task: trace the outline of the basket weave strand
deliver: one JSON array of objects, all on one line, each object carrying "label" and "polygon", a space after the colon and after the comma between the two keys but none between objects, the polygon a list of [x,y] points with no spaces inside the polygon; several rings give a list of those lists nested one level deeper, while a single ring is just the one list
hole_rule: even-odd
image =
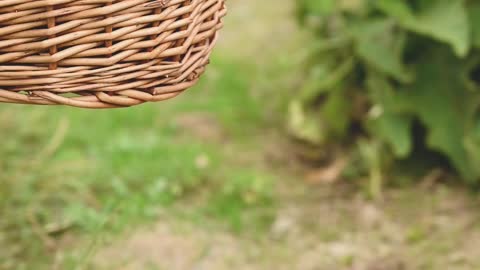
[{"label": "basket weave strand", "polygon": [[196,83],[208,63],[210,54],[217,40],[218,31],[222,26],[222,18],[226,15],[225,0],[118,0],[114,1],[102,0],[0,0],[0,102],[51,105],[66,105],[85,108],[104,108],[125,107],[173,98]]}]

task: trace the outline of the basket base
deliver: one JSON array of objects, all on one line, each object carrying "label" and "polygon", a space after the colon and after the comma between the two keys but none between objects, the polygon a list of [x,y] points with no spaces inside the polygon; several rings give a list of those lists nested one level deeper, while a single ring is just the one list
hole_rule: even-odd
[{"label": "basket base", "polygon": [[[222,20],[226,13],[224,0],[140,0],[94,1],[90,4],[74,0],[48,1],[18,0],[11,4],[0,4],[0,87],[0,102],[9,103],[44,105],[64,105],[85,108],[111,108],[128,107],[148,102],[155,102],[171,99],[196,84],[203,73],[209,61],[210,54],[217,40],[218,32],[223,25]],[[56,2],[64,4],[47,5]],[[105,11],[111,11],[105,17]],[[46,5],[42,11],[42,5]]]}]

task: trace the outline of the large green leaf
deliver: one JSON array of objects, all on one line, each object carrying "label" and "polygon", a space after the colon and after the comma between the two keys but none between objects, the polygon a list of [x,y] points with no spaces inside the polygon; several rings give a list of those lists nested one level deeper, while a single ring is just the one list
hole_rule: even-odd
[{"label": "large green leaf", "polygon": [[465,5],[465,0],[417,0],[417,9],[415,10],[409,5],[407,1],[395,0],[379,0],[375,2],[377,7],[384,12],[397,20],[399,24],[409,30],[420,34],[429,36],[437,40],[450,44],[458,56],[466,56],[470,48],[471,44],[470,35],[471,37],[468,15]]},{"label": "large green leaf", "polygon": [[435,51],[426,53],[417,66],[417,77],[414,83],[408,86],[395,96],[396,103],[399,109],[417,116],[428,129],[428,144],[430,148],[444,153],[463,176],[467,179],[474,180],[480,177],[480,164],[476,164],[471,158],[465,140],[471,136],[474,119],[474,114],[478,106],[478,93],[468,90],[465,81],[462,77],[463,71],[466,67],[465,63],[454,57],[448,50],[436,49]]},{"label": "large green leaf", "polygon": [[394,26],[390,20],[382,19],[373,19],[362,22],[357,22],[352,25],[352,33],[356,42],[356,51],[359,56],[370,65],[382,72],[400,81],[405,82],[411,81],[412,77],[403,63],[402,55],[403,51],[403,34],[394,32]]}]

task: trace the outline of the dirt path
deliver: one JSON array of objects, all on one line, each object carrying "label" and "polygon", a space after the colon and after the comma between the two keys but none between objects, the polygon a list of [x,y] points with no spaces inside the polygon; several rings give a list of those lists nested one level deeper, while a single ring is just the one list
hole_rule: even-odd
[{"label": "dirt path", "polygon": [[135,232],[130,236],[99,252],[96,257],[97,269],[136,270],[144,269],[207,270],[245,269],[258,270],[270,269],[287,270],[295,269],[302,270],[385,270],[436,269],[471,270],[480,268],[480,237],[478,208],[479,203],[466,198],[463,192],[451,191],[440,187],[428,194],[426,190],[405,190],[401,192],[391,191],[383,204],[374,204],[341,189],[322,187],[306,193],[290,194],[278,208],[276,220],[270,229],[261,236],[241,235],[231,233],[214,226],[199,227],[192,224],[164,219],[152,227]]}]

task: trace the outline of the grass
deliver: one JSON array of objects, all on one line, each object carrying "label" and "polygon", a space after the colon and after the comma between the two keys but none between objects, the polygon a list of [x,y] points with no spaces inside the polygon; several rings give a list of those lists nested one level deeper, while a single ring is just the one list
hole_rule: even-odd
[{"label": "grass", "polygon": [[[213,65],[201,84],[175,100],[160,104],[152,104],[126,109],[102,111],[91,111],[60,107],[33,107],[0,105],[0,126],[6,135],[0,147],[0,212],[0,259],[0,268],[27,269],[46,269],[52,262],[51,251],[66,230],[70,234],[96,237],[106,232],[115,233],[133,225],[157,218],[164,207],[179,201],[195,198],[201,202],[193,208],[202,215],[219,217],[236,230],[242,230],[244,210],[255,205],[269,205],[271,201],[271,177],[254,166],[245,167],[237,161],[261,131],[257,127],[265,121],[260,105],[250,94],[251,67],[218,56],[213,59]],[[211,141],[206,137],[216,133],[225,134],[225,142]],[[183,116],[190,119],[184,125],[175,118]],[[258,219],[262,223],[269,214],[259,214]],[[209,120],[206,127],[201,127],[207,115]]]}]

